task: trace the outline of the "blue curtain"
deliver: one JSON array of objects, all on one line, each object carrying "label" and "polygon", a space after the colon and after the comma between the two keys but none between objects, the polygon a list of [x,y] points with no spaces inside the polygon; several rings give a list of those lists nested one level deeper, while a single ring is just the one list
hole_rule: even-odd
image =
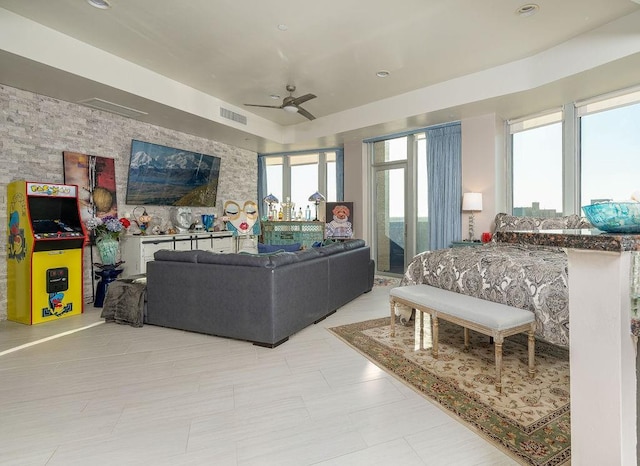
[{"label": "blue curtain", "polygon": [[337,194],[336,192],[337,201],[344,201],[344,149],[336,149],[336,184]]},{"label": "blue curtain", "polygon": [[429,192],[428,205],[429,227],[429,249],[434,250],[450,247],[451,242],[460,239],[461,231],[461,199],[462,195],[461,178],[461,127],[460,123],[449,125],[426,130],[427,148],[427,167]]},{"label": "blue curtain", "polygon": [[263,201],[264,198],[268,195],[267,190],[267,179],[266,160],[264,156],[258,155],[258,165],[257,200],[259,208],[260,218],[266,215],[265,209],[266,207]]}]

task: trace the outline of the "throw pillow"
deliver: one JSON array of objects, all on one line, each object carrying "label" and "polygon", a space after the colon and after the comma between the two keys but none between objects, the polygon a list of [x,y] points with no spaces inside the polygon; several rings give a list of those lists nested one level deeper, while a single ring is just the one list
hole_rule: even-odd
[{"label": "throw pillow", "polygon": [[301,243],[285,244],[278,245],[276,244],[266,244],[258,243],[258,253],[268,253],[277,251],[294,252],[300,250],[301,246]]}]

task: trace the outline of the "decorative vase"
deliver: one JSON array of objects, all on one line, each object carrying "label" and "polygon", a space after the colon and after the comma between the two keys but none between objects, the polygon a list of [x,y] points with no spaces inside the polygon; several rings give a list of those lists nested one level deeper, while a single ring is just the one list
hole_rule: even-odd
[{"label": "decorative vase", "polygon": [[96,245],[103,265],[115,265],[117,260],[117,256],[119,248],[119,244],[118,240],[107,236],[96,239]]}]

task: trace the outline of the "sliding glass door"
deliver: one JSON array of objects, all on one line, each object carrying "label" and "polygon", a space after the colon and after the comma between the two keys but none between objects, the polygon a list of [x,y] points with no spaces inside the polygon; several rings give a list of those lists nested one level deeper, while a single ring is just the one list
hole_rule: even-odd
[{"label": "sliding glass door", "polygon": [[406,163],[400,163],[375,169],[374,179],[375,185],[374,201],[375,221],[375,247],[377,271],[382,273],[401,274],[405,271],[406,236],[405,195]]}]

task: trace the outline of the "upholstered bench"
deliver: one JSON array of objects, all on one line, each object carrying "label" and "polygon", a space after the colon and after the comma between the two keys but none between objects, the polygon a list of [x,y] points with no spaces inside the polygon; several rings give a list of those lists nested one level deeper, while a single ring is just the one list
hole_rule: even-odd
[{"label": "upholstered bench", "polygon": [[395,337],[395,308],[397,304],[403,304],[419,311],[421,338],[424,332],[424,322],[423,313],[430,313],[432,325],[432,353],[434,358],[438,358],[438,319],[440,318],[464,327],[464,339],[465,349],[469,348],[469,328],[494,338],[496,372],[495,383],[497,391],[501,392],[502,345],[505,337],[519,333],[528,332],[528,356],[529,376],[533,377],[535,373],[534,364],[534,354],[535,346],[534,333],[536,325],[534,316],[532,312],[501,304],[422,284],[393,288],[390,292],[391,322],[391,335]]}]

